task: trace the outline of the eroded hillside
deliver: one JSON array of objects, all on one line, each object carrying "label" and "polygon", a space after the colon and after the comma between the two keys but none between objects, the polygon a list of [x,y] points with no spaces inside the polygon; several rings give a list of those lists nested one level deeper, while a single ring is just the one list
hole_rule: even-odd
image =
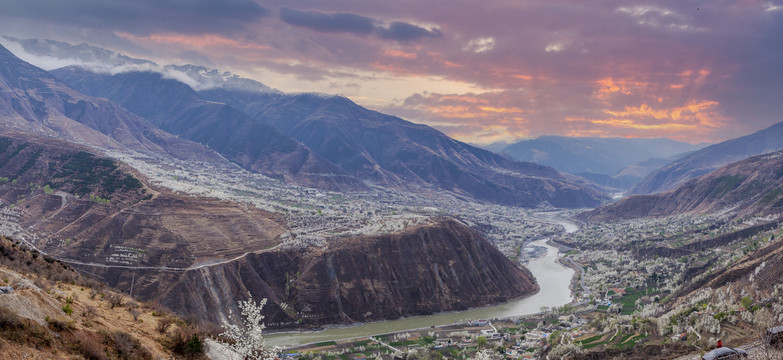
[{"label": "eroded hillside", "polygon": [[433,226],[423,226],[392,235],[343,239],[317,250],[278,250],[248,255],[233,262],[181,272],[166,272],[147,270],[128,272],[115,268],[77,268],[95,272],[120,289],[130,288],[135,277],[135,293],[159,302],[181,314],[212,322],[222,321],[230,311],[238,313],[233,299],[242,298],[248,291],[256,298],[269,298],[267,325],[274,328],[309,327],[338,323],[349,323],[378,320],[464,309],[498,303],[535,293],[539,289],[530,272],[512,263],[477,233],[453,221],[445,221]]},{"label": "eroded hillside", "polygon": [[48,144],[0,137],[0,199],[4,204],[5,234],[24,239],[37,248],[53,256],[79,262],[129,266],[173,267],[181,268],[196,265],[202,261],[226,260],[250,252],[271,248],[278,244],[280,234],[287,230],[281,216],[229,202],[212,199],[180,196],[161,189],[156,190],[144,185],[131,169],[113,160],[99,157],[72,146],[47,140]]}]

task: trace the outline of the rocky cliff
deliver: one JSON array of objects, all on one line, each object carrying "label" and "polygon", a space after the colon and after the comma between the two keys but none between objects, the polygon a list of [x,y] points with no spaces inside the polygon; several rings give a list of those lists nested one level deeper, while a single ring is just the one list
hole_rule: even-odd
[{"label": "rocky cliff", "polygon": [[236,301],[245,297],[248,292],[255,298],[269,298],[266,309],[267,323],[272,328],[310,327],[328,324],[364,322],[463,309],[499,303],[534,293],[539,289],[530,272],[515,265],[476,232],[454,221],[444,221],[432,226],[417,227],[398,234],[340,240],[323,249],[314,251],[290,250],[276,250],[248,255],[236,261],[182,272],[146,271],[127,272],[120,269],[101,269],[100,275],[111,284],[125,290],[135,281],[135,294],[146,299],[155,300],[179,313],[202,321],[221,322],[230,310],[237,314]]}]

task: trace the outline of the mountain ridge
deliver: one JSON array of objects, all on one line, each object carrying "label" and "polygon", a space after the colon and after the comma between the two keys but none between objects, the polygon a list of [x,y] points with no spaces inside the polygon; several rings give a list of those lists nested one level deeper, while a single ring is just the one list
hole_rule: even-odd
[{"label": "mountain ridge", "polygon": [[667,192],[648,195],[634,195],[621,200],[616,203],[606,205],[591,211],[579,214],[581,220],[601,221],[620,219],[630,219],[651,216],[667,216],[690,212],[701,213],[714,212],[727,209],[740,214],[749,213],[767,213],[783,211],[783,150],[753,157],[726,165],[710,173],[688,181]]},{"label": "mountain ridge", "polygon": [[743,136],[712,145],[685,156],[661,168],[645,177],[642,181],[629,191],[630,194],[648,194],[670,190],[685,181],[708,173],[726,164],[762,154],[783,149],[783,121],[748,135]]}]

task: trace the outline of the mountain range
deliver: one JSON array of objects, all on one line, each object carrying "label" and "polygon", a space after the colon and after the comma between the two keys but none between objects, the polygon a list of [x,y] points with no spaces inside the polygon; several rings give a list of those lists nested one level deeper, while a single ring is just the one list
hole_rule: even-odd
[{"label": "mountain range", "polygon": [[[551,168],[530,163],[512,161],[504,157],[455,140],[432,128],[366,109],[343,97],[317,94],[284,94],[249,80],[192,66],[168,67],[189,76],[201,76],[210,80],[213,87],[197,91],[185,83],[166,76],[165,71],[129,71],[113,74],[72,67],[52,71],[66,86],[44,71],[37,69],[37,74],[48,77],[56,87],[88,94],[93,103],[104,97],[121,106],[117,111],[130,115],[152,129],[144,133],[173,134],[172,139],[187,139],[206,146],[201,152],[216,151],[226,158],[250,170],[296,182],[302,185],[341,190],[362,189],[368,184],[405,189],[428,189],[445,190],[469,198],[531,208],[544,205],[560,207],[577,207],[596,206],[608,197],[585,181],[562,175]],[[14,58],[17,63],[8,67],[33,67]],[[106,53],[89,48],[92,57]],[[125,136],[141,137],[128,129]],[[63,45],[46,44],[59,50]],[[50,56],[69,52],[61,49]],[[44,46],[32,47],[41,53]]]}]

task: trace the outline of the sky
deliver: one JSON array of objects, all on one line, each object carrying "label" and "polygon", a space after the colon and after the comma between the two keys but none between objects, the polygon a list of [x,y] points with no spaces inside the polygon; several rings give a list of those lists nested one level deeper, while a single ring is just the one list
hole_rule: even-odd
[{"label": "sky", "polygon": [[535,1],[505,0],[407,0],[385,1],[355,0],[155,0],[114,1],[96,0],[4,0],[0,8],[0,34],[24,38],[46,38],[77,44],[83,42],[162,63],[190,63],[231,71],[286,92],[319,92],[343,95],[366,107],[434,127],[459,140],[480,144],[550,135],[614,137],[665,137],[693,143],[721,141],[756,131],[783,120],[783,0],[767,1],[740,0],[670,1],[549,0]]}]

